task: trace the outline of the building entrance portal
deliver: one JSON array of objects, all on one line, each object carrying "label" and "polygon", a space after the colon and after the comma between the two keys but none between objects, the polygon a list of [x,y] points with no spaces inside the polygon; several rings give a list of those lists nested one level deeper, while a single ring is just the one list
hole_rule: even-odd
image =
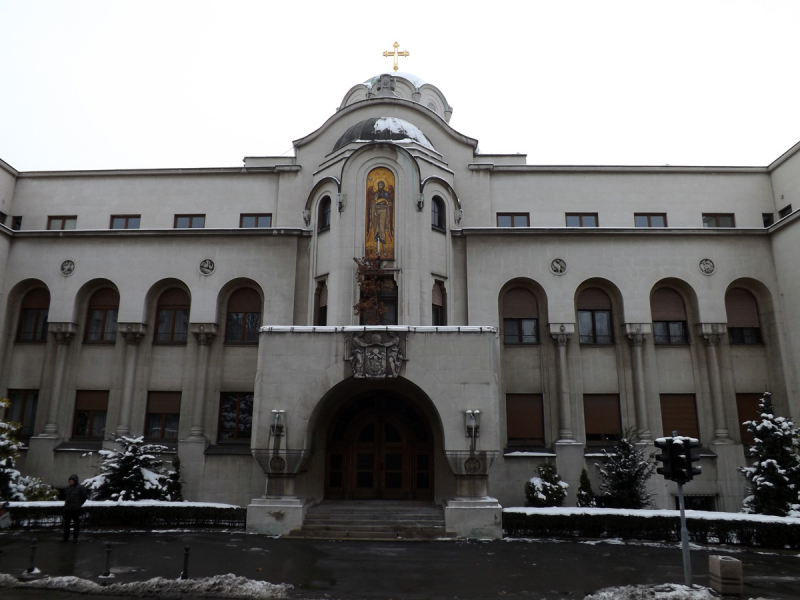
[{"label": "building entrance portal", "polygon": [[433,498],[433,442],[431,429],[428,420],[418,408],[408,401],[391,393],[378,391],[358,398],[345,405],[332,420],[327,437],[325,496],[330,499],[368,499],[427,500]]}]

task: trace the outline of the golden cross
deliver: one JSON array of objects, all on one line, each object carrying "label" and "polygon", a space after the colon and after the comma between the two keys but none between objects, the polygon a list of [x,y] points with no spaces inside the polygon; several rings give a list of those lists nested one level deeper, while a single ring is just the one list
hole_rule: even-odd
[{"label": "golden cross", "polygon": [[398,71],[398,57],[402,56],[407,58],[411,54],[407,51],[398,51],[399,43],[395,42],[393,45],[394,51],[384,51],[383,54],[384,57],[388,57],[393,56],[394,60],[394,71]]}]

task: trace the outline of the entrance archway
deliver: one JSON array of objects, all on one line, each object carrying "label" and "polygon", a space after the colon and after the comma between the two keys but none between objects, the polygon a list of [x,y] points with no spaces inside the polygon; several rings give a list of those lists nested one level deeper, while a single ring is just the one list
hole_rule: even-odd
[{"label": "entrance archway", "polygon": [[366,499],[429,500],[433,498],[433,437],[430,423],[421,410],[412,402],[400,395],[386,390],[374,390],[360,395],[348,402],[336,413],[329,426],[326,447],[325,497],[331,499]]}]

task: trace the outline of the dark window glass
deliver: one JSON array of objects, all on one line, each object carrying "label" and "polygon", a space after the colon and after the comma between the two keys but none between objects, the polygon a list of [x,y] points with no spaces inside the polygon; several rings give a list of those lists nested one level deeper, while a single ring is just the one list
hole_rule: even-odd
[{"label": "dark window glass", "polygon": [[567,227],[597,227],[598,225],[597,213],[566,213],[566,223]]},{"label": "dark window glass", "polygon": [[658,345],[677,344],[688,344],[688,330],[685,321],[653,321],[654,342]]},{"label": "dark window glass", "polygon": [[241,228],[266,228],[271,227],[271,214],[241,214]]},{"label": "dark window glass", "polygon": [[331,197],[325,196],[320,202],[318,209],[318,231],[328,230],[330,228],[331,216]]},{"label": "dark window glass", "polygon": [[611,313],[607,310],[578,310],[579,336],[579,340],[581,344],[608,344],[613,343],[613,338],[611,324]]},{"label": "dark window glass", "polygon": [[160,297],[157,312],[157,322],[155,338],[156,343],[185,343],[188,335],[190,301],[187,293],[179,288],[173,288],[163,293]]},{"label": "dark window glass", "polygon": [[433,229],[444,231],[445,227],[445,213],[443,201],[438,197],[433,197],[431,205],[431,224]]},{"label": "dark window glass", "polygon": [[385,306],[386,312],[381,315],[372,315],[365,313],[360,314],[360,323],[363,325],[369,324],[388,325],[398,325],[398,289],[393,279],[385,278],[383,289],[378,298],[379,302]]},{"label": "dark window glass", "polygon": [[121,216],[111,216],[111,229],[139,229],[140,225],[140,215],[126,215]]},{"label": "dark window glass", "polygon": [[635,214],[635,227],[650,228],[666,227],[666,214]]},{"label": "dark window glass", "polygon": [[27,293],[23,299],[17,336],[17,341],[34,342],[46,342],[47,334],[47,321],[49,309],[50,296],[48,291],[43,288],[38,288]]},{"label": "dark window glass", "polygon": [[538,319],[508,318],[504,320],[504,343],[508,345],[521,344],[539,344],[538,325]]},{"label": "dark window glass", "polygon": [[10,404],[5,413],[5,420],[19,426],[17,433],[17,438],[29,438],[33,435],[33,431],[35,420],[38,401],[38,391],[19,391],[9,390],[8,397]]},{"label": "dark window glass", "polygon": [[252,419],[254,398],[253,393],[222,393],[220,403],[220,413],[218,437],[220,441],[227,441],[250,440],[252,432]]},{"label": "dark window glass", "polygon": [[12,230],[21,230],[21,225],[23,217],[21,216],[12,216]]},{"label": "dark window glass", "polygon": [[497,213],[497,227],[529,227],[529,213]]},{"label": "dark window glass", "polygon": [[784,218],[790,214],[792,213],[792,208],[791,204],[786,206],[778,211],[778,218],[780,219]]},{"label": "dark window glass", "polygon": [[762,213],[762,218],[764,227],[768,227],[774,224],[774,215],[771,213]]},{"label": "dark window glass", "polygon": [[763,343],[759,327],[728,327],[729,339],[729,343],[732,345],[755,345]]},{"label": "dark window glass", "polygon": [[228,304],[226,336],[226,343],[257,343],[261,319],[261,297],[257,291],[251,288],[241,288],[233,293],[230,298]]},{"label": "dark window glass", "polygon": [[77,391],[73,430],[73,438],[95,438],[100,439],[104,438],[108,400],[108,391]]},{"label": "dark window glass", "polygon": [[59,216],[57,217],[48,217],[48,221],[47,230],[72,230],[76,229],[77,217],[73,216]]},{"label": "dark window glass", "polygon": [[205,215],[175,215],[175,228],[204,228],[205,220]]},{"label": "dark window glass", "polygon": [[703,227],[710,228],[726,228],[735,227],[734,215],[726,213],[710,213],[702,215],[703,223]]},{"label": "dark window glass", "polygon": [[177,439],[181,398],[181,392],[149,392],[148,401],[145,434],[148,438],[171,440]]},{"label": "dark window glass", "polygon": [[94,293],[89,302],[85,335],[85,342],[116,342],[117,322],[119,300],[119,294],[113,288],[103,288]]}]

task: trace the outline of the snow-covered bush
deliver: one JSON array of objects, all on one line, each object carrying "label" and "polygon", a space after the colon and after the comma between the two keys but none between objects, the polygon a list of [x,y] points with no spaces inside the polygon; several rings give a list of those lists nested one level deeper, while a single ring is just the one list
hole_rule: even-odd
[{"label": "snow-covered bush", "polygon": [[179,457],[176,455],[172,461],[173,469],[167,473],[167,480],[165,494],[165,499],[170,501],[177,502],[183,501],[182,490],[183,482],[181,478],[181,465]]},{"label": "snow-covered bush", "polygon": [[145,443],[142,437],[115,436],[114,440],[119,446],[119,450],[102,449],[98,452],[103,458],[100,468],[100,474],[83,482],[84,486],[89,490],[94,500],[134,501],[139,500],[167,500],[167,486],[168,476],[164,471],[163,462],[158,456],[169,449],[164,445]]},{"label": "snow-covered bush", "polygon": [[579,488],[577,492],[577,505],[580,507],[596,507],[595,495],[590,482],[586,469],[582,469]]},{"label": "snow-covered bush", "polygon": [[787,516],[791,511],[800,509],[797,505],[800,500],[797,495],[800,488],[800,447],[799,430],[794,427],[792,421],[780,416],[776,416],[770,393],[766,391],[759,403],[759,411],[760,419],[744,422],[748,430],[756,439],[748,454],[756,459],[750,467],[740,468],[740,472],[747,478],[749,495],[744,499],[742,512],[749,513],[780,516]]},{"label": "snow-covered bush", "polygon": [[636,431],[632,428],[626,430],[611,452],[604,450],[605,459],[602,465],[596,464],[602,479],[600,490],[603,495],[597,498],[599,505],[612,508],[644,509],[652,505],[651,497],[646,488],[647,482],[655,470],[653,456],[646,456],[646,446],[638,444],[639,440]]},{"label": "snow-covered bush", "polygon": [[562,506],[566,497],[567,493],[568,484],[562,481],[556,470],[556,466],[549,462],[547,462],[538,466],[539,476],[531,478],[525,485],[526,506],[531,507],[558,507]]},{"label": "snow-covered bush", "polygon": [[[19,451],[22,446],[14,437],[19,426],[0,418],[0,500],[24,501],[45,500],[55,500],[58,496],[58,491],[46,484],[41,479],[24,476],[15,468],[15,462],[19,455]],[[4,412],[9,405],[8,399],[0,399],[0,413]]]}]

